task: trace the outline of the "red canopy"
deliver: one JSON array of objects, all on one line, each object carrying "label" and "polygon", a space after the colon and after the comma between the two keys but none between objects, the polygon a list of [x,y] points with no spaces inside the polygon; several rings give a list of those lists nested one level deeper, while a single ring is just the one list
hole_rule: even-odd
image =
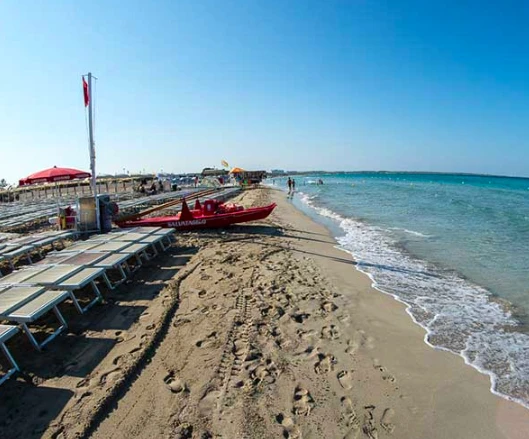
[{"label": "red canopy", "polygon": [[39,183],[50,182],[55,182],[86,178],[91,176],[91,174],[87,172],[75,169],[69,168],[59,168],[55,166],[54,167],[41,171],[34,173],[23,179],[19,180],[19,185],[27,185]]}]

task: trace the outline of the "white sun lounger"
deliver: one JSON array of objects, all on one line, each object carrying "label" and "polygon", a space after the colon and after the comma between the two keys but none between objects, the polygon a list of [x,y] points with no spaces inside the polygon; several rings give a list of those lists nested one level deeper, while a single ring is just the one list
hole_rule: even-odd
[{"label": "white sun lounger", "polygon": [[45,258],[35,263],[34,266],[43,266],[54,265],[58,264],[64,260],[74,255],[79,254],[78,252],[68,252],[63,251],[59,252],[52,252],[47,254]]},{"label": "white sun lounger", "polygon": [[73,265],[85,266],[89,266],[93,265],[106,257],[109,253],[85,252],[82,252],[70,254],[56,264],[62,265],[66,264]]},{"label": "white sun lounger", "polygon": [[142,265],[142,256],[147,262],[150,258],[148,254],[147,255],[147,250],[151,245],[147,243],[140,243],[134,242],[136,243],[131,243],[124,249],[119,252],[122,253],[132,255],[135,257],[138,264],[137,269]]},{"label": "white sun lounger", "polygon": [[51,267],[45,266],[32,266],[20,270],[16,270],[0,279],[0,287],[4,286],[8,286],[27,283],[26,281],[32,277],[49,269]]},{"label": "white sun lounger", "polygon": [[172,242],[176,242],[175,233],[176,230],[172,228],[168,228],[164,229],[162,227],[162,229],[153,233],[154,235],[158,235],[164,237],[162,238],[167,240],[167,244],[164,244],[162,239],[161,244],[165,251],[171,246]]},{"label": "white sun lounger", "polygon": [[[70,297],[68,291],[45,291],[25,304],[12,311],[2,314],[0,312],[0,318],[5,320],[12,321],[19,323],[35,348],[40,351],[43,347],[52,340],[65,329],[67,325],[62,315],[56,306]],[[43,341],[39,343],[31,332],[27,324],[35,321],[52,309],[60,323],[59,328],[52,333]]]},{"label": "white sun lounger", "polygon": [[44,287],[32,286],[12,286],[0,290],[0,315],[8,314],[12,311],[29,302],[41,294],[46,290]]},{"label": "white sun lounger", "polygon": [[137,233],[150,234],[152,234],[161,230],[164,230],[160,227],[151,227],[141,226],[130,230]]},{"label": "white sun lounger", "polygon": [[[147,261],[157,256],[158,252],[155,246],[155,242],[159,242],[160,238],[155,236],[154,239],[149,239],[150,235],[143,234],[139,233],[130,233],[121,236],[113,241],[111,242],[120,242],[129,243],[131,246],[137,244],[148,244],[143,251],[133,250],[128,248],[124,250],[120,250],[121,254],[127,252],[127,253],[138,252],[142,254]],[[153,252],[152,256],[148,255],[146,251],[150,246]],[[135,247],[137,249],[140,247]]]},{"label": "white sun lounger", "polygon": [[61,243],[61,248],[65,248],[65,245],[63,240],[61,236],[53,236],[49,237],[46,237],[32,243],[36,246],[40,247],[44,247],[48,245],[51,245],[54,250],[56,248],[55,244],[59,242]]},{"label": "white sun lounger", "polygon": [[96,243],[98,242],[88,241],[83,241],[81,242],[77,242],[66,249],[68,251],[77,251],[77,252],[90,250],[100,244]]},{"label": "white sun lounger", "polygon": [[88,238],[86,241],[91,242],[107,242],[119,237],[119,234],[115,233],[109,233],[105,234],[100,234],[94,235]]},{"label": "white sun lounger", "polygon": [[12,376],[16,372],[20,369],[5,344],[5,342],[15,335],[19,331],[18,327],[10,325],[0,325],[0,347],[8,361],[11,367],[0,379],[0,385]]},{"label": "white sun lounger", "polygon": [[[73,275],[62,281],[54,285],[53,288],[69,291],[72,300],[77,310],[82,314],[98,302],[102,301],[103,297],[95,281],[98,277],[103,277],[107,285],[110,283],[106,274],[104,268],[89,267],[85,267]],[[87,305],[83,308],[73,292],[80,289],[89,284],[90,284],[95,295],[95,298]]]},{"label": "white sun lounger", "polygon": [[4,259],[8,261],[12,269],[15,269],[14,265],[13,260],[20,257],[25,256],[29,264],[32,264],[31,254],[35,249],[35,245],[8,245],[2,249],[1,253]]},{"label": "white sun lounger", "polygon": [[125,253],[114,253],[109,255],[104,253],[99,253],[105,257],[104,258],[94,263],[93,262],[93,266],[103,268],[107,270],[113,269],[117,269],[121,275],[121,279],[113,283],[109,280],[108,275],[104,281],[108,281],[107,285],[110,289],[114,289],[128,278],[126,276],[131,274],[131,270],[127,262],[133,255]]},{"label": "white sun lounger", "polygon": [[28,285],[37,285],[49,287],[53,287],[63,281],[80,271],[84,267],[73,265],[54,265],[50,266],[40,266],[46,268],[39,273],[23,281],[19,282]]},{"label": "white sun lounger", "polygon": [[120,252],[131,244],[129,242],[125,242],[113,240],[112,241],[100,243],[95,242],[96,246],[91,248],[90,251],[95,252],[102,252],[115,253]]}]

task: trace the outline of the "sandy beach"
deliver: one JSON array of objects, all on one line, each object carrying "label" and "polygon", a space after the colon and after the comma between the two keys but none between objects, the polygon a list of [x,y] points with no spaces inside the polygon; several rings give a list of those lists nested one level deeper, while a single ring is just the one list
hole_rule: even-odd
[{"label": "sandy beach", "polygon": [[75,321],[66,336],[60,337],[44,352],[19,362],[27,374],[4,385],[0,392],[0,438],[6,438],[238,438],[420,438],[529,438],[529,410],[492,394],[488,377],[465,365],[460,357],[425,345],[423,329],[413,323],[401,303],[371,287],[371,279],[356,270],[351,256],[339,250],[327,230],[293,207],[283,192],[269,188],[245,191],[236,201],[248,207],[276,201],[278,208],[268,220],[221,231],[181,234],[168,254],[149,263],[132,281],[106,296],[108,302]]}]

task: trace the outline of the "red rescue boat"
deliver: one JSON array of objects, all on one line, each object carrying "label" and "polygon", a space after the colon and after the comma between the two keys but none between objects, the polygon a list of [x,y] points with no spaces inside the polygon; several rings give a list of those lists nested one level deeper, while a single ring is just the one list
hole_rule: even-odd
[{"label": "red rescue boat", "polygon": [[220,203],[215,200],[206,200],[203,207],[197,200],[194,210],[190,210],[185,200],[183,200],[181,212],[174,216],[167,216],[121,221],[116,221],[117,225],[122,228],[127,228],[141,226],[172,228],[183,231],[190,230],[216,228],[222,228],[230,225],[265,219],[268,217],[276,206],[275,202],[266,206],[245,209],[241,206]]}]

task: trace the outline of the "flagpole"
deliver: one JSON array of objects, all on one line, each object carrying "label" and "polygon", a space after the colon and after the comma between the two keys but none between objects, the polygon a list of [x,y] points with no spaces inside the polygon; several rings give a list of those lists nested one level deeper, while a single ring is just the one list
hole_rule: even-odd
[{"label": "flagpole", "polygon": [[90,71],[87,75],[88,79],[88,117],[89,139],[89,152],[90,158],[91,180],[91,184],[92,190],[95,200],[97,230],[100,230],[100,215],[98,199],[97,193],[96,172],[96,163],[95,148],[93,134],[93,113],[92,80],[92,75]]}]

